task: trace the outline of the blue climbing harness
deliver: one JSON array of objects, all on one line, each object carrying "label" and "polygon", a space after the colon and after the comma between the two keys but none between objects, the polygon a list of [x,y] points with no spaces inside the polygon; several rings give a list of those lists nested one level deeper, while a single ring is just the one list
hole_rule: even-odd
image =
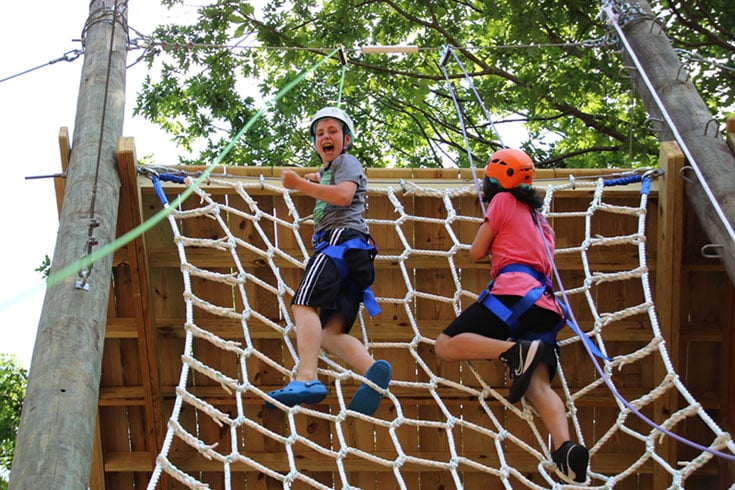
[{"label": "blue climbing harness", "polygon": [[[521,272],[532,276],[540,285],[532,289],[511,307],[509,308],[491,293],[494,281],[490,282],[488,286],[478,297],[478,301],[507,325],[510,331],[511,337],[514,341],[518,341],[521,335],[519,318],[547,291],[553,296],[554,294],[551,279],[527,265],[517,263],[504,266],[497,274],[495,278],[506,272]],[[523,338],[527,340],[540,340],[545,343],[555,344],[558,333],[567,323],[597,357],[609,360],[592,341],[570,318],[567,306],[562,302],[558,302],[562,312],[562,317],[553,330],[544,332],[526,331]]]},{"label": "blue climbing harness", "polygon": [[[507,272],[520,272],[531,275],[540,285],[532,289],[511,307],[507,306],[491,293],[494,281],[490,282],[487,288],[480,294],[478,301],[492,312],[508,326],[512,340],[517,341],[520,337],[520,317],[546,292],[553,294],[552,284],[550,278],[527,265],[518,263],[506,265],[497,273],[496,278],[500,275]],[[566,309],[562,307],[563,315],[553,331],[541,332],[527,332],[525,338],[529,340],[539,339],[546,343],[554,344],[559,330],[567,323],[568,319]]]},{"label": "blue climbing harness", "polygon": [[[315,253],[320,252],[330,258],[337,269],[343,282],[348,276],[349,270],[346,262],[343,255],[349,250],[357,249],[370,251],[377,253],[376,247],[363,238],[356,237],[335,245],[330,244],[328,240],[324,240],[326,229],[315,234],[312,238]],[[370,285],[367,288],[361,291],[362,295],[362,300],[370,316],[377,316],[381,311]],[[361,293],[358,289],[355,293]]]}]

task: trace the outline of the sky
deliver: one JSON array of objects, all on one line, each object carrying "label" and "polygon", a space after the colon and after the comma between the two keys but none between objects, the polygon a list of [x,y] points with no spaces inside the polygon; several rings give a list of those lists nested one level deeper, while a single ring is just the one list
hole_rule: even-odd
[{"label": "sky", "polygon": [[[4,174],[0,203],[5,234],[0,253],[0,270],[5,278],[0,283],[0,353],[16,354],[24,368],[30,368],[31,360],[45,292],[44,279],[35,269],[41,265],[45,256],[53,257],[58,225],[55,191],[52,178],[27,178],[52,175],[62,171],[58,138],[60,127],[67,127],[71,138],[73,134],[83,55],[72,61],[65,61],[66,54],[81,48],[79,39],[89,12],[89,1],[60,2],[56,0],[40,0],[35,2],[5,2],[0,8],[0,64],[0,87],[0,153]],[[138,63],[128,69],[126,75],[126,98],[123,136],[134,137],[137,156],[154,154],[156,164],[176,164],[179,152],[166,133],[139,117],[133,117],[135,98],[147,72],[146,64]],[[207,0],[184,4],[171,11],[161,6],[159,0],[128,0],[128,21],[132,37],[151,34],[157,25],[192,20],[198,5],[206,4]],[[140,51],[128,53],[128,65],[136,59]],[[506,144],[514,144],[506,139],[517,131],[504,134]]]},{"label": "sky", "polygon": [[[0,157],[4,171],[0,203],[4,233],[0,255],[0,270],[4,274],[0,286],[0,353],[16,354],[24,367],[29,369],[45,291],[43,277],[34,270],[41,265],[45,255],[52,258],[59,226],[53,178],[26,179],[35,176],[51,175],[61,171],[58,135],[61,127],[68,127],[72,137],[83,60],[50,62],[64,57],[65,53],[82,48],[79,40],[89,9],[89,1],[60,2],[56,0],[41,0],[34,2],[5,2],[0,10],[0,80],[42,65],[40,69],[0,82]],[[155,154],[156,163],[176,163],[177,150],[166,134],[140,117],[132,117],[135,97],[148,68],[139,62],[126,73],[126,98],[123,136],[134,136],[137,155]],[[155,0],[129,0],[128,25],[143,34],[151,34],[156,25],[189,19],[194,6],[188,5],[169,12]],[[140,51],[128,53],[128,64],[134,61]]]}]

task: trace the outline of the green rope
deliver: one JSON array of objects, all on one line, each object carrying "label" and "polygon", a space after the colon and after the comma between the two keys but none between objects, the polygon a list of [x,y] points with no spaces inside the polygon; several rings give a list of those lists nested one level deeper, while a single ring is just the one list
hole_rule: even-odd
[{"label": "green rope", "polygon": [[339,89],[337,103],[337,107],[341,107],[341,99],[344,83],[346,70],[346,66],[343,66],[342,68],[340,84],[339,85]]},{"label": "green rope", "polygon": [[[96,261],[120,248],[140,236],[167,217],[181,202],[188,198],[211,173],[214,169],[236,145],[239,140],[269,108],[305,78],[316,70],[329,59],[337,53],[339,49],[335,49],[330,53],[280,90],[256,113],[230,141],[227,145],[207,167],[191,186],[184,190],[169,206],[165,207],[145,222],[108,244],[100,248],[76,262],[50,275],[46,281],[46,287],[50,287],[59,283],[66,278],[88,268]],[[38,286],[16,296],[0,304],[0,309],[4,309],[23,300],[39,290],[42,286]]]}]

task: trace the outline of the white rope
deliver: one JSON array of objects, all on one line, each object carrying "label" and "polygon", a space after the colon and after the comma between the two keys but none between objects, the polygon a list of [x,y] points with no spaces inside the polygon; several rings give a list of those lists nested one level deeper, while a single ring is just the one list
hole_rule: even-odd
[{"label": "white rope", "polygon": [[[409,325],[403,340],[372,342],[362,312],[358,318],[362,341],[371,349],[407,351],[415,364],[415,379],[394,378],[386,391],[322,354],[319,373],[334,382],[329,396],[337,396],[332,413],[301,406],[289,410],[266,395],[249,370],[247,360],[256,360],[288,378],[290,372],[281,359],[273,359],[256,349],[248,327],[257,320],[283,339],[284,353],[299,365],[287,299],[294,295],[294,286],[281,276],[278,260],[303,269],[309,253],[299,230],[311,222],[300,217],[289,191],[257,181],[212,178],[209,183],[193,190],[202,203],[193,210],[177,210],[168,216],[181,262],[186,310],[185,339],[181,373],[169,425],[148,489],[153,490],[163,472],[190,488],[209,488],[198,474],[187,474],[170,461],[172,442],[188,446],[209,460],[220,462],[228,489],[235,462],[280,481],[288,489],[296,480],[316,488],[331,488],[300,471],[295,446],[303,446],[334,462],[335,484],[351,489],[345,458],[356,457],[383,467],[394,475],[397,488],[408,489],[406,464],[428,471],[445,471],[457,488],[463,488],[463,470],[480,471],[500,480],[505,488],[561,488],[567,486],[551,460],[547,434],[535,424],[539,417],[529,405],[511,406],[497,390],[497,383],[484,378],[482,363],[463,363],[458,380],[442,377],[420,350],[434,344],[415,315],[417,299],[452,306],[457,314],[478,296],[462,283],[463,273],[455,261],[456,253],[468,250],[470,237],[457,235],[458,225],[477,225],[481,220],[455,209],[454,199],[475,195],[472,185],[443,188],[411,184],[367,189],[369,195],[382,196],[394,206],[395,220],[369,218],[371,228],[391,226],[401,250],[391,255],[379,254],[375,261],[394,263],[405,284],[405,295],[377,297],[379,304],[403,306]],[[667,374],[651,392],[629,402],[637,410],[651,408],[654,402],[675,391],[687,404],[657,423],[671,430],[695,417],[713,433],[708,448],[735,452],[730,435],[719,428],[683,385],[672,364],[658,323],[648,280],[645,232],[647,196],[642,195],[639,207],[606,204],[603,180],[574,183],[575,188],[594,194],[586,210],[551,211],[554,193],[571,189],[569,184],[547,186],[542,212],[551,220],[584,219],[584,233],[579,242],[557,249],[557,255],[578,256],[585,276],[580,284],[566,285],[565,294],[587,307],[592,320],[581,326],[604,354],[609,356],[607,336],[620,322],[647,317],[651,338],[628,352],[618,352],[622,345],[618,341],[614,358],[604,364],[605,377],[617,387],[619,371],[646,362],[662,362]],[[704,451],[674,467],[656,452],[662,433],[635,422],[635,413],[617,399],[618,418],[609,428],[596,425],[593,433],[584,433],[578,403],[606,389],[601,376],[578,388],[569,387],[578,367],[564,364],[564,351],[581,344],[578,336],[559,339],[563,357],[557,372],[575,439],[590,447],[590,483],[610,489],[634,476],[648,461],[670,474],[675,485],[681,484],[714,456]],[[392,408],[391,418],[370,417],[347,410],[345,385],[364,381],[383,393]],[[421,289],[409,261],[430,256],[449,269],[454,292],[448,296]],[[597,468],[596,455],[624,436],[641,443],[641,455],[619,474],[604,474]],[[640,282],[643,300],[609,312],[599,310],[596,295],[600,286],[623,281]],[[238,433],[247,428],[282,446],[288,472],[271,469],[249,455],[248,444]],[[243,398],[266,400],[286,411],[288,434],[276,433],[245,414]],[[438,431],[446,435],[447,459],[437,460],[423,456],[400,435],[409,429]],[[183,410],[193,410],[230,432],[231,448],[223,448],[179,422]],[[606,247],[634,246],[639,258],[639,266],[623,271],[598,271],[594,260]],[[223,412],[191,392],[192,377],[210,379],[235,401],[236,415]],[[347,424],[350,419],[366,420],[382,430],[384,447],[372,446],[373,451],[348,445]],[[223,356],[236,356],[240,367],[237,376],[223,374],[197,357],[193,347],[195,338],[221,350]],[[447,243],[441,250],[412,248],[413,236],[405,235],[413,223],[442,224]],[[197,295],[192,288],[191,277],[228,285],[237,297],[230,305],[218,305]],[[194,249],[214,250],[231,255],[230,272],[204,270],[188,262],[187,251]],[[197,321],[203,313],[241,323],[244,336],[236,341],[222,339]],[[612,237],[595,236],[596,224],[604,215],[630,216],[637,221],[636,230]],[[398,393],[422,393],[441,412],[441,419],[422,420],[404,406]],[[251,308],[247,291],[263,291],[278,298],[277,307],[286,327]],[[441,219],[409,215],[402,203],[409,197],[433,198],[447,216]],[[305,415],[333,427],[331,443],[324,445],[300,434],[297,422]],[[470,436],[489,441],[497,454],[497,464],[469,459],[464,453],[463,439]],[[208,238],[182,236],[188,219],[212,218],[220,228],[219,236]],[[269,283],[249,272],[241,261],[242,253],[254,254],[272,271],[275,283]],[[483,414],[480,422],[447,404],[440,391],[452,389],[467,399],[466,405]],[[287,205],[289,218],[275,216],[273,209],[261,209],[253,193],[273,193]],[[521,450],[536,462],[540,481],[515,468],[506,453]],[[236,217],[246,220],[264,245],[260,248],[232,233],[227,224]],[[231,198],[219,204],[206,191],[207,185],[230,189],[248,209],[236,209]],[[296,245],[295,251],[282,249],[278,233],[288,233]],[[507,429],[523,423],[523,435]],[[389,443],[396,456],[385,457]]]}]

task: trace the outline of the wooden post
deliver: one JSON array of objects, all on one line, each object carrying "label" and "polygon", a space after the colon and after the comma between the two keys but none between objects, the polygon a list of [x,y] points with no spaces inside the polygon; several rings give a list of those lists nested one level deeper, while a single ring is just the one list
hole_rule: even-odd
[{"label": "wooden post", "polygon": [[[708,236],[714,251],[718,252],[731,282],[735,285],[735,242],[726,228],[735,226],[735,179],[730,177],[735,169],[735,158],[729,150],[721,132],[720,123],[716,121],[689,78],[687,71],[682,66],[662,27],[654,22],[650,7],[645,0],[639,0],[629,5],[630,18],[620,27],[632,51],[623,50],[623,61],[626,66],[641,66],[644,72],[632,72],[634,84],[649,114],[655,118],[661,118],[661,140],[676,139],[686,157],[695,160],[687,162],[699,169],[702,179],[693,171],[687,172],[685,184],[687,198]],[[722,209],[725,219],[721,219],[715,209],[713,201]],[[667,124],[664,113],[668,114],[671,124]],[[645,82],[646,77],[652,89]]]},{"label": "wooden post", "polygon": [[[684,156],[676,143],[671,141],[661,143],[659,167],[664,173],[663,180],[659,186],[658,201],[658,231],[655,301],[661,332],[666,344],[673,366],[679,366],[679,334],[681,327],[681,295],[683,239],[683,180],[679,173],[684,163]],[[654,420],[662,420],[669,418],[676,409],[677,397],[676,390],[672,388],[668,394],[659,398],[654,404]],[[676,445],[669,437],[663,437],[658,451],[672,467],[676,465]],[[671,479],[667,472],[659,465],[654,465],[653,481],[655,489],[666,489],[671,483]],[[661,362],[654,364],[654,378],[657,383],[668,373]]]},{"label": "wooden post", "polygon": [[111,0],[92,0],[85,29],[85,54],[76,113],[74,136],[57,241],[52,266],[52,280],[47,289],[36,339],[10,480],[10,489],[88,489],[95,432],[102,354],[110,286],[112,254],[95,260],[85,283],[88,287],[77,287],[77,273],[53,283],[53,274],[75,263],[84,255],[112,242],[115,237],[120,183],[115,160],[117,142],[122,133],[126,67],[127,5]]}]

